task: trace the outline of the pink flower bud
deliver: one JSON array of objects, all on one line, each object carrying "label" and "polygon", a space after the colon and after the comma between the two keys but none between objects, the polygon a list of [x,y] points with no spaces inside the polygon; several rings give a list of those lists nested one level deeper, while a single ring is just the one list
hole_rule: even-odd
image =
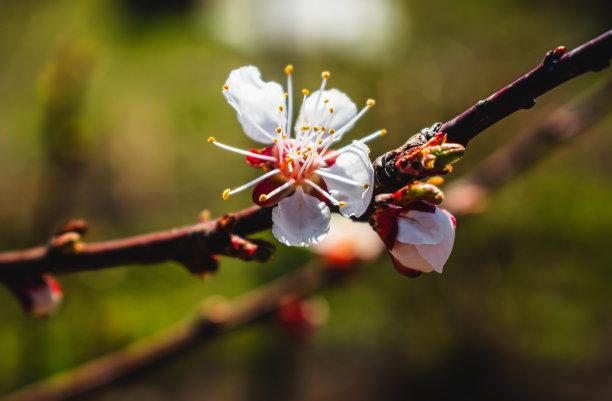
[{"label": "pink flower bud", "polygon": [[17,280],[13,280],[9,283],[6,283],[8,288],[13,292],[20,302],[24,310],[31,315],[39,317],[47,317],[52,314],[62,301],[63,297],[63,290],[57,281],[53,276],[45,274],[37,277],[30,277]]},{"label": "pink flower bud", "polygon": [[402,209],[392,208],[380,211],[375,217],[375,229],[387,246],[392,258],[396,270],[402,274],[411,277],[417,276],[422,272],[430,272],[435,271],[441,274],[443,267],[451,254],[455,233],[455,219],[449,212],[425,202],[415,202]]}]

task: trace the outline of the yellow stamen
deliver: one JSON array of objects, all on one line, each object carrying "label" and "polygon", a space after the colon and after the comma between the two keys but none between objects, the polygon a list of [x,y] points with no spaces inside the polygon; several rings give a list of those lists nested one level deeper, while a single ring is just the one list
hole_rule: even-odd
[{"label": "yellow stamen", "polygon": [[323,71],[321,75],[323,79],[327,79],[331,76],[330,75],[329,71]]},{"label": "yellow stamen", "polygon": [[282,105],[279,105],[278,107],[279,111],[283,112],[282,111],[284,110]]},{"label": "yellow stamen", "polygon": [[329,99],[325,99],[324,102],[324,103],[328,103],[329,101]]},{"label": "yellow stamen", "polygon": [[263,195],[260,195],[259,200],[261,202],[263,202],[267,200],[267,196],[265,194],[261,194]]},{"label": "yellow stamen", "polygon": [[375,104],[375,100],[373,99],[368,99],[367,102],[367,106],[369,107],[373,107]]},{"label": "yellow stamen", "polygon": [[334,109],[330,107],[329,110],[330,114],[333,113]]},{"label": "yellow stamen", "polygon": [[301,129],[302,131],[306,131],[310,130],[310,126],[302,126]]},{"label": "yellow stamen", "polygon": [[287,136],[285,135],[282,136],[283,139],[287,139]]},{"label": "yellow stamen", "polygon": [[341,200],[338,204],[339,207],[343,207],[346,206],[346,202],[342,201]]},{"label": "yellow stamen", "polygon": [[222,197],[225,201],[226,200],[229,198],[231,190],[229,189],[225,189],[222,195]]},{"label": "yellow stamen", "polygon": [[309,94],[309,90],[305,89],[303,89],[302,92],[304,96],[308,96]]},{"label": "yellow stamen", "polygon": [[330,135],[332,135],[336,132],[335,131],[334,129],[330,129],[329,132]]},{"label": "yellow stamen", "polygon": [[298,149],[296,152],[296,156],[297,154],[299,156],[301,153],[300,149],[299,151]]},{"label": "yellow stamen", "polygon": [[211,143],[215,142],[215,138],[211,136],[211,137],[208,138],[208,142]]},{"label": "yellow stamen", "polygon": [[316,133],[317,132],[319,131],[319,127],[318,126],[314,126],[313,129]]},{"label": "yellow stamen", "polygon": [[382,129],[380,135],[383,136],[387,134],[387,130],[386,129]]},{"label": "yellow stamen", "polygon": [[229,88],[229,87],[227,84],[223,86],[224,91],[225,90],[228,90]]},{"label": "yellow stamen", "polygon": [[307,150],[310,151],[312,150],[312,147],[311,146],[307,146]]},{"label": "yellow stamen", "polygon": [[280,128],[276,128],[276,132],[280,134],[282,131],[283,130],[279,127]]},{"label": "yellow stamen", "polygon": [[370,185],[368,184],[364,184],[363,188],[367,190],[368,188],[369,190]]},{"label": "yellow stamen", "polygon": [[292,73],[293,71],[293,66],[290,64],[285,67],[285,73],[288,75]]},{"label": "yellow stamen", "polygon": [[274,138],[274,143],[278,143],[278,139],[276,138]]},{"label": "yellow stamen", "polygon": [[320,131],[325,131],[326,129],[327,128],[323,126],[319,128],[322,130]]},{"label": "yellow stamen", "polygon": [[283,95],[285,99],[288,98],[288,94],[286,91]]},{"label": "yellow stamen", "polygon": [[323,141],[324,140],[318,140],[318,144],[321,145]]}]

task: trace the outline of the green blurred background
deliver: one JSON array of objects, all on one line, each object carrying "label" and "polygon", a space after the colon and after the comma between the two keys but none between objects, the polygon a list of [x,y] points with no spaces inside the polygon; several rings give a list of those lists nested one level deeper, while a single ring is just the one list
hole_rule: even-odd
[{"label": "green blurred background", "polygon": [[[538,64],[546,51],[562,44],[571,49],[611,27],[612,7],[608,1],[377,1],[186,0],[178,1],[40,1],[0,2],[0,249],[24,248],[44,242],[67,218],[85,218],[91,225],[87,240],[101,240],[193,223],[200,211],[207,207],[214,216],[250,205],[247,192],[222,202],[220,192],[257,176],[239,157],[206,144],[210,134],[235,147],[253,147],[220,92],[230,70],[249,63],[259,66],[265,80],[284,80],[283,67],[292,62],[296,88],[317,88],[322,70],[332,71],[330,86],[343,90],[359,105],[372,96],[378,104],[351,132],[353,139],[385,126],[390,134],[371,144],[373,157],[401,144],[413,132],[436,121],[446,121]],[[293,341],[270,325],[258,325],[204,345],[187,356],[126,379],[83,400],[271,400],[282,400],[493,399],[611,400],[612,396],[612,273],[609,246],[612,229],[610,150],[612,119],[608,117],[581,139],[554,151],[537,166],[494,193],[486,213],[459,222],[455,248],[443,275],[432,274],[409,280],[396,273],[387,257],[345,284],[322,292],[330,308],[329,320],[310,341]],[[25,316],[6,289],[0,290],[0,395],[111,351],[187,317],[201,300],[218,293],[230,299],[296,268],[311,258],[309,251],[279,246],[276,261],[260,266],[223,258],[220,273],[204,282],[175,265],[137,266],[60,276],[67,297],[61,309],[47,321]],[[453,176],[458,177],[495,149],[537,121],[547,107],[568,101],[600,78],[611,78],[611,70],[579,77],[539,99],[537,107],[505,119],[474,140]]]}]

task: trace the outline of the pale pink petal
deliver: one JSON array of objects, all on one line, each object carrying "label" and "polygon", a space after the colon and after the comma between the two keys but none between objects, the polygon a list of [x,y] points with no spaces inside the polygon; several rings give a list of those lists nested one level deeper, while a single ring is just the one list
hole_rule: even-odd
[{"label": "pale pink petal", "polygon": [[272,219],[273,223],[272,232],[275,237],[281,242],[289,246],[307,246],[312,245],[322,240],[326,235],[329,229],[330,217],[330,213],[329,209],[325,203],[312,196],[305,194],[300,186],[298,187],[293,195],[287,197],[279,202],[272,212]]},{"label": "pale pink petal", "polygon": [[400,215],[398,222],[398,233],[396,242],[391,252],[399,261],[407,267],[425,272],[434,270],[441,273],[444,265],[448,259],[452,250],[455,234],[454,222],[448,214],[438,208],[433,213],[411,210]]},{"label": "pale pink petal", "polygon": [[422,244],[436,244],[441,241],[446,231],[453,228],[450,218],[436,207],[435,213],[426,212],[415,210],[410,210],[400,215],[398,221],[398,231],[397,240],[404,243],[408,243],[417,245]]},{"label": "pale pink petal", "polygon": [[455,233],[454,229],[446,232],[442,240],[438,244],[432,245],[425,244],[416,246],[419,252],[423,257],[433,268],[437,273],[442,273],[443,267],[451,253],[454,241]]},{"label": "pale pink petal", "polygon": [[397,242],[390,252],[402,265],[411,269],[424,272],[430,272],[434,270],[434,268],[421,254],[415,245]]},{"label": "pale pink petal", "polygon": [[322,177],[331,195],[339,201],[346,201],[346,206],[339,208],[340,212],[345,216],[360,216],[365,212],[370,202],[372,196],[374,179],[374,170],[369,158],[369,148],[364,144],[355,140],[352,146],[340,155],[334,164],[330,167],[319,169],[326,172],[347,178],[351,180],[359,183],[359,185],[344,182],[323,176]]},{"label": "pale pink petal", "polygon": [[237,111],[238,119],[247,135],[254,140],[263,143],[272,143],[276,133],[276,129],[279,125],[279,106],[285,104],[284,92],[282,86],[275,82],[264,82],[261,78],[261,74],[257,67],[251,66],[245,66],[231,72],[226,82],[228,89],[222,91],[228,103]]},{"label": "pale pink petal", "polygon": [[[331,129],[337,130],[341,128],[357,114],[357,107],[346,94],[336,89],[324,90],[319,97],[320,90],[318,90],[310,94],[302,105],[296,124],[296,133],[303,126],[324,125],[328,130]],[[341,139],[341,135],[337,135],[333,140],[337,141]],[[334,109],[328,124],[327,122],[330,117],[330,107]],[[345,132],[352,128],[352,124],[342,131]],[[330,100],[326,104],[325,100]]]}]

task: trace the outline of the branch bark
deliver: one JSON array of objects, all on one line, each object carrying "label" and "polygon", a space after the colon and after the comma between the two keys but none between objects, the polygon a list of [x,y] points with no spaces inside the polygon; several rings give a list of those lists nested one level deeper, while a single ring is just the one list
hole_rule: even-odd
[{"label": "branch bark", "polygon": [[534,99],[576,76],[592,71],[599,71],[609,66],[612,55],[612,30],[610,30],[566,54],[564,46],[547,52],[541,64],[526,74],[485,99],[478,102],[469,109],[451,120],[443,124],[440,130],[448,135],[448,141],[460,143],[465,145],[478,134],[490,126],[520,109],[529,109],[535,105]]},{"label": "branch bark", "polygon": [[612,79],[598,83],[581,95],[566,104],[555,109],[546,114],[535,126],[525,132],[514,141],[500,149],[484,160],[467,174],[450,184],[445,190],[445,197],[444,206],[457,217],[481,212],[485,206],[488,193],[504,184],[513,178],[531,167],[553,150],[582,134],[610,113],[612,109]]}]

